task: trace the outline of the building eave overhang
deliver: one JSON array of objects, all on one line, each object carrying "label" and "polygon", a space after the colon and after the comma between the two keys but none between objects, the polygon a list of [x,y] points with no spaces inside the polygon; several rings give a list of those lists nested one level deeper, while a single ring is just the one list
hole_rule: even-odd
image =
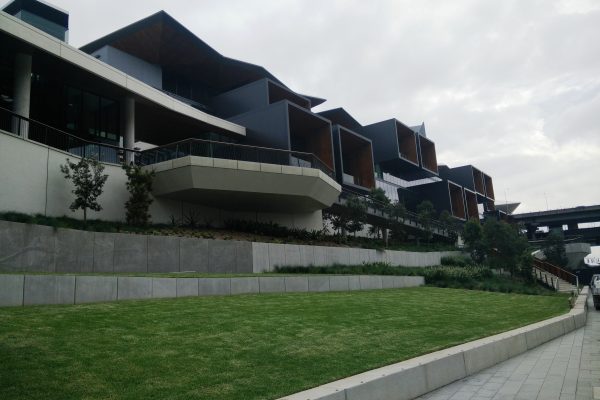
[{"label": "building eave overhang", "polygon": [[[172,62],[181,63],[181,57],[174,57],[167,55],[171,51],[186,55],[187,62],[193,64],[194,69],[203,68],[219,78],[212,80],[219,89],[224,92],[240,87],[257,80],[266,78],[278,84],[291,91],[287,86],[262,66],[224,56],[210,46],[163,10],[158,12],[100,38],[81,47],[80,50],[90,54],[106,45],[118,47],[127,41],[131,42],[136,34],[154,26],[167,27],[172,31],[172,35],[162,34],[144,38],[145,43],[135,40],[135,44],[127,51],[149,62],[165,66]],[[148,59],[136,53],[143,46],[148,46],[156,50],[155,59]],[[296,94],[311,100],[311,106],[319,105],[326,100],[308,96],[292,91]]]},{"label": "building eave overhang", "polygon": [[351,130],[360,132],[362,125],[350,114],[343,108],[332,109],[323,111],[318,113],[320,115],[331,120],[331,121],[344,127]]},{"label": "building eave overhang", "polygon": [[80,69],[95,75],[114,85],[121,87],[135,97],[142,98],[158,106],[211,125],[223,130],[243,136],[247,135],[245,127],[216,117],[196,109],[122,72],[87,54],[4,12],[0,12],[0,32],[12,36],[34,48],[52,55],[57,58],[74,65]]}]

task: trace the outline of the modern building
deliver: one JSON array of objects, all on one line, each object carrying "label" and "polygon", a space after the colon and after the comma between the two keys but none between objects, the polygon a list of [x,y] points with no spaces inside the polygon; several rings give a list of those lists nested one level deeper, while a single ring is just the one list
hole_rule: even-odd
[{"label": "modern building", "polygon": [[446,208],[461,221],[473,216],[480,205],[493,209],[494,198],[491,177],[472,167],[473,179],[462,179],[462,167],[447,170],[438,165],[434,141],[426,137],[425,124],[412,128],[393,118],[364,127],[342,108],[315,113],[312,109],[326,100],[294,91],[262,67],[223,56],[163,11],[159,12],[76,49],[68,44],[69,14],[40,0],[13,0],[0,13],[0,167],[0,211],[15,211],[55,216],[68,215],[72,189],[58,168],[68,157],[94,156],[104,163],[109,177],[100,201],[104,209],[92,217],[110,220],[124,220],[124,203],[128,197],[121,163],[138,163],[156,171],[154,202],[150,210],[154,223],[183,219],[189,214],[217,226],[228,219],[252,219],[311,229],[322,228],[322,211],[338,201],[343,190],[364,195],[381,186],[394,200],[431,198],[439,212]]}]

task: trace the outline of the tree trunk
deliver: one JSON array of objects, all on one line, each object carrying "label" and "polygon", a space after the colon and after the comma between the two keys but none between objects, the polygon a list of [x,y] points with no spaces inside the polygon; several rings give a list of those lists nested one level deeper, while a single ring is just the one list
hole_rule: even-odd
[{"label": "tree trunk", "polygon": [[384,245],[387,249],[388,245],[388,239],[389,235],[388,230],[387,228],[382,228],[382,234],[384,242]]}]

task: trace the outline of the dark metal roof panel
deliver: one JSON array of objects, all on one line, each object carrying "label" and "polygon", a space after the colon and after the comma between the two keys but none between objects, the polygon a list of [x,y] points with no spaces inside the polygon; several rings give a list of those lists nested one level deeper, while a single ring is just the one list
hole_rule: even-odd
[{"label": "dark metal roof panel", "polygon": [[[103,47],[109,45],[113,46],[125,43],[142,58],[149,62],[162,65],[169,65],[179,68],[187,68],[188,71],[203,68],[209,72],[206,76],[210,77],[212,83],[221,90],[225,91],[233,89],[263,78],[269,79],[291,90],[262,66],[257,65],[224,56],[215,50],[163,10],[82,46],[80,50],[90,54]],[[321,103],[325,100],[314,97],[303,96],[310,100],[313,107]],[[172,56],[184,53],[187,56]],[[145,51],[146,57],[140,56]],[[152,56],[148,55],[151,50]],[[141,43],[144,41],[152,43]]]}]

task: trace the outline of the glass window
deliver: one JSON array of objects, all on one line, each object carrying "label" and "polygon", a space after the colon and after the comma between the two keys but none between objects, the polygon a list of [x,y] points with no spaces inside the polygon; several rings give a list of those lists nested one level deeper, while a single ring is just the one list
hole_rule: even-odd
[{"label": "glass window", "polygon": [[99,128],[100,116],[99,97],[95,95],[88,92],[84,92],[83,95],[82,120],[82,132],[91,136],[99,136],[100,132]]},{"label": "glass window", "polygon": [[66,118],[66,127],[68,130],[75,131],[79,131],[79,119],[81,112],[81,91],[78,89],[67,87],[67,95]]},{"label": "glass window", "polygon": [[119,141],[119,103],[113,100],[99,96],[98,95],[75,88],[66,86],[66,128],[70,131],[85,139],[94,141],[109,142],[116,145]]},{"label": "glass window", "polygon": [[100,129],[100,136],[114,142],[118,141],[118,124],[119,120],[118,107],[118,103],[112,100],[104,98],[100,98],[100,116],[101,120]]}]

